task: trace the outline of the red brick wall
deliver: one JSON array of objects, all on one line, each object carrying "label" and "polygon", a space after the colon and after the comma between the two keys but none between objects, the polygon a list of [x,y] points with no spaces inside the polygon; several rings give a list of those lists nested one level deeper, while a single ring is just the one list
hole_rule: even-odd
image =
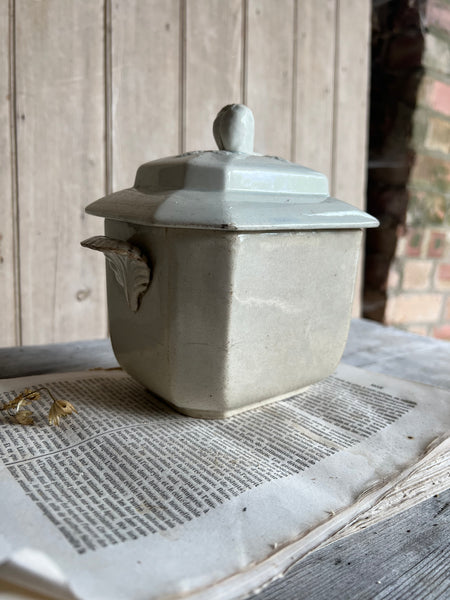
[{"label": "red brick wall", "polygon": [[396,325],[411,331],[450,340],[450,0],[428,0],[424,11],[424,33],[425,43],[422,63],[424,74],[418,91],[417,102],[413,118],[412,147],[416,156],[407,185],[409,200],[406,218],[406,227],[398,242],[394,261],[391,265],[387,286],[387,303],[384,321],[388,324]]},{"label": "red brick wall", "polygon": [[398,0],[376,5],[373,12],[372,39],[371,116],[368,180],[368,210],[380,219],[381,227],[367,232],[365,278],[364,316],[412,331],[450,340],[450,0]]}]

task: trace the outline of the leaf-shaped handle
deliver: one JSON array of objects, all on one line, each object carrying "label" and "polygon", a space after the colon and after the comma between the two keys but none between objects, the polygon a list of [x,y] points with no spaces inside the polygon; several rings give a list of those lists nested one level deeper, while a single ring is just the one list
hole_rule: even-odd
[{"label": "leaf-shaped handle", "polygon": [[113,272],[118,283],[123,287],[126,299],[129,307],[132,311],[136,312],[139,308],[142,298],[149,286],[151,279],[151,266],[148,261],[139,248],[127,242],[110,238],[103,236],[95,236],[81,242],[81,246],[103,252]]}]

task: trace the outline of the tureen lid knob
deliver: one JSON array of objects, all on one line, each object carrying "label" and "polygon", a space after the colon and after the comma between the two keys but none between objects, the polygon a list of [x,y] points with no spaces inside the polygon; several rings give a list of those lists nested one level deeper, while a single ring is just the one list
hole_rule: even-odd
[{"label": "tureen lid knob", "polygon": [[246,106],[242,104],[231,104],[222,108],[217,115],[213,125],[213,134],[219,149],[231,152],[253,153],[254,135],[254,119],[252,111]]}]

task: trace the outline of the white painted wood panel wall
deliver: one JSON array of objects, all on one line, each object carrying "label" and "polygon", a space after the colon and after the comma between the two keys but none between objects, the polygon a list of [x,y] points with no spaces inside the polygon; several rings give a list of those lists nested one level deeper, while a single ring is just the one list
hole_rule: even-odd
[{"label": "white painted wood panel wall", "polygon": [[132,185],[137,166],[144,161],[189,150],[214,148],[211,126],[215,114],[227,102],[245,102],[253,109],[256,121],[256,151],[287,158],[327,173],[333,193],[358,207],[364,204],[368,67],[371,0],[0,0],[0,299],[0,346],[44,343],[101,337],[107,334],[103,260],[99,254],[88,252],[79,246],[80,239],[102,231],[102,220],[84,216],[84,205],[107,192]]}]

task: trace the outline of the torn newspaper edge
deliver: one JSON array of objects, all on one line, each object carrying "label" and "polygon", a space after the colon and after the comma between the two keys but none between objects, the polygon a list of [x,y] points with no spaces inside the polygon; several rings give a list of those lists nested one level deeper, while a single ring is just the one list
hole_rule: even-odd
[{"label": "torn newspaper edge", "polygon": [[[441,436],[429,445],[420,459],[391,480],[378,482],[361,493],[354,504],[331,515],[325,522],[309,531],[301,534],[298,538],[287,543],[281,548],[276,548],[272,554],[259,563],[249,565],[247,569],[208,587],[187,595],[173,595],[163,600],[180,600],[187,597],[191,600],[217,600],[240,599],[260,592],[276,580],[283,577],[292,566],[315,550],[355,533],[417,504],[430,495],[430,487],[426,496],[415,496],[412,492],[417,481],[422,481],[421,475],[431,463],[440,463],[444,476],[439,485],[431,488],[433,494],[445,491],[450,485],[450,437]],[[408,495],[409,502],[403,505],[401,500]]]},{"label": "torn newspaper edge", "polygon": [[2,580],[8,583],[19,585],[24,590],[33,591],[56,600],[77,600],[71,591],[68,583],[64,575],[54,561],[40,551],[28,548],[23,548],[13,554],[0,564],[0,584]]}]

